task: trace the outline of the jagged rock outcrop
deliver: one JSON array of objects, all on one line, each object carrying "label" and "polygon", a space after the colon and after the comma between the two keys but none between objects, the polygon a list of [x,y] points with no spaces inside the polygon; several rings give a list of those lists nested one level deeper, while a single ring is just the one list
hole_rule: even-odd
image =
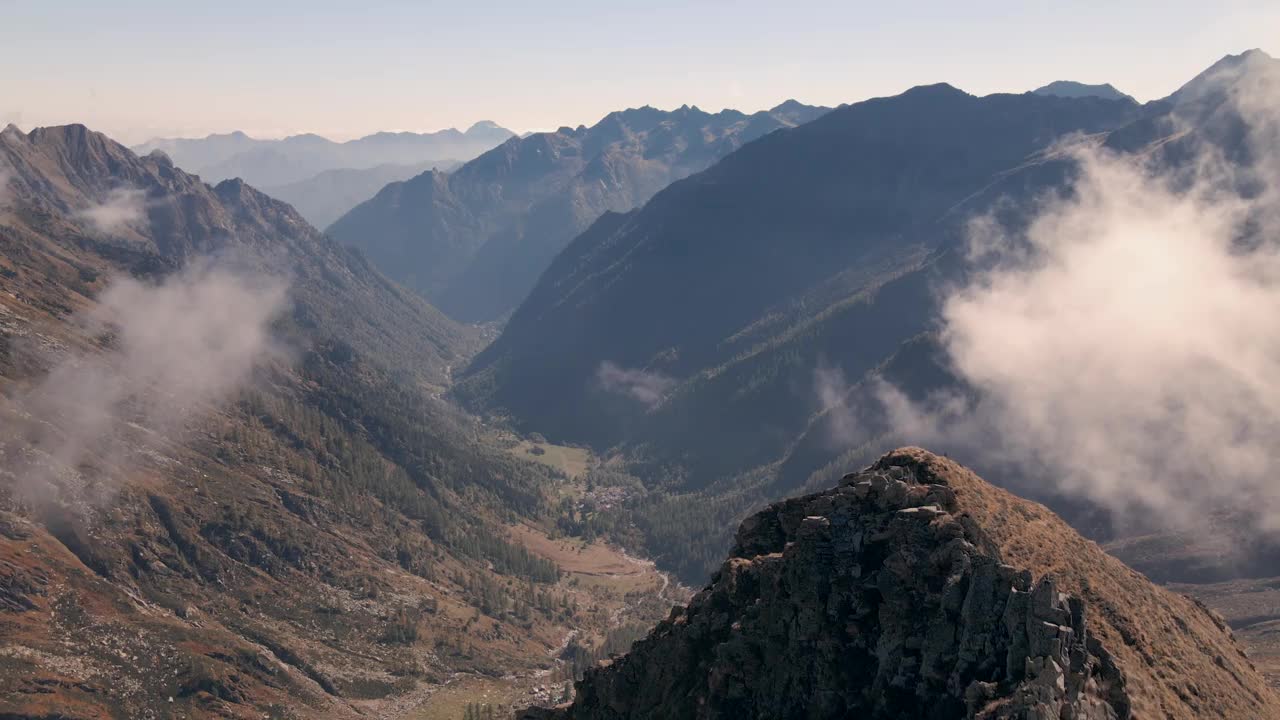
[{"label": "jagged rock outcrop", "polygon": [[1008,718],[1082,720],[1139,717],[1274,717],[1280,706],[1216,617],[1190,599],[1161,590],[1081,538],[1046,509],[992,487],[954,463],[914,448],[891,453],[864,472],[851,474],[832,490],[775,504],[742,523],[732,553],[709,586],[620,658],[587,673],[570,707],[529,710],[525,719],[594,720],[608,718]]}]

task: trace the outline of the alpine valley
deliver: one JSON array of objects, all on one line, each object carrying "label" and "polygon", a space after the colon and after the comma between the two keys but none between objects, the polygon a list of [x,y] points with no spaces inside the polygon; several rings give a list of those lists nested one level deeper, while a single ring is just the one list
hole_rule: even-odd
[{"label": "alpine valley", "polygon": [[[81,124],[0,132],[0,719],[375,718],[414,720],[683,718],[981,718],[1089,720],[1280,717],[1280,556],[1265,485],[1228,480],[1267,474],[1270,456],[1246,442],[1264,421],[1230,415],[1227,432],[1176,394],[1165,404],[1227,447],[1199,462],[1137,464],[1073,439],[1068,413],[1009,414],[1008,372],[974,373],[962,312],[992,292],[1011,309],[1036,273],[1079,269],[1037,240],[1050,231],[1070,233],[1100,174],[1133,181],[1105,187],[1139,196],[1150,181],[1189,207],[1230,208],[1219,220],[1253,299],[1270,287],[1280,122],[1280,62],[1258,50],[1225,57],[1167,97],[1142,104],[1110,85],[1059,81],[1031,92],[977,96],[943,83],[827,109],[790,100],[765,111],[633,108],[610,113],[594,125],[518,135],[491,122],[435,134],[381,133],[341,144],[306,134],[268,142],[237,133],[125,146]],[[1169,252],[1105,255],[1085,295],[1106,297],[1112,284],[1142,285],[1141,267],[1167,268]],[[1027,355],[1030,335],[1003,334],[983,349],[1001,358]],[[1170,488],[1220,486],[1187,514]],[[1037,422],[986,422],[992,417],[1041,419],[1063,443],[1047,453]],[[1243,332],[1231,358],[1251,371],[1254,347]],[[1177,323],[1126,326],[1139,340]],[[1194,352],[1195,368],[1210,372],[1215,354]],[[1103,346],[1081,365],[1124,356]],[[1244,391],[1227,404],[1253,409]]]}]

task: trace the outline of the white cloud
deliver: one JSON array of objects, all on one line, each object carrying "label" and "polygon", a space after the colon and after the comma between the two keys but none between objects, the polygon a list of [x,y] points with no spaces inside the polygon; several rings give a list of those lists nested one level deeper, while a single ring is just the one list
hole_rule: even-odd
[{"label": "white cloud", "polygon": [[597,369],[596,378],[601,387],[608,391],[629,397],[652,409],[662,402],[666,395],[675,384],[675,380],[661,373],[632,368],[625,368],[611,362],[605,361]]},{"label": "white cloud", "polygon": [[944,301],[942,339],[954,373],[976,392],[973,397],[943,396],[914,404],[894,386],[882,385],[878,394],[900,436],[921,444],[945,447],[1062,483],[1058,489],[1084,497],[1120,513],[1155,510],[1178,522],[1195,522],[1208,508],[1227,506],[1254,511],[1266,528],[1280,527],[1280,323],[1280,219],[1275,201],[1280,183],[1276,87],[1247,82],[1233,101],[1247,123],[1252,168],[1227,164],[1213,151],[1203,150],[1190,175],[1159,170],[1145,158],[1114,155],[1094,147],[1077,147],[1072,152],[1080,173],[1069,193],[1042,200],[1025,231],[1012,231],[988,220],[971,226],[972,242],[994,265],[976,273],[969,284],[952,292]]},{"label": "white cloud", "polygon": [[76,216],[97,231],[106,234],[114,234],[141,221],[145,216],[146,205],[145,192],[132,188],[114,188],[103,202],[91,205],[78,211]]},{"label": "white cloud", "polygon": [[827,435],[826,440],[834,447],[847,445],[850,440],[858,434],[859,424],[855,416],[854,409],[848,404],[851,388],[842,369],[837,366],[832,366],[823,361],[818,364],[813,373],[813,389],[818,411],[825,419],[823,426]]},{"label": "white cloud", "polygon": [[[284,307],[287,286],[277,278],[247,275],[201,263],[154,286],[128,278],[117,279],[102,294],[95,308],[77,319],[89,337],[105,339],[105,349],[74,352],[60,359],[41,382],[14,399],[18,412],[27,418],[30,432],[25,465],[14,469],[20,490],[39,498],[58,491],[76,493],[62,481],[87,462],[127,472],[129,455],[138,448],[125,446],[151,437],[157,441],[179,437],[190,421],[204,414],[238,390],[248,378],[255,364],[277,352],[268,325]],[[142,433],[132,433],[127,428],[140,428]]]},{"label": "white cloud", "polygon": [[12,203],[13,193],[10,183],[14,176],[13,172],[5,166],[4,162],[0,160],[0,208],[8,207]]}]

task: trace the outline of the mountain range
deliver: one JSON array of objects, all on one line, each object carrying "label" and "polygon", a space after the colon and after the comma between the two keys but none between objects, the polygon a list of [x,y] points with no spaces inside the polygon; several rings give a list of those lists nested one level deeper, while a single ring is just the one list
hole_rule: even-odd
[{"label": "mountain range", "polygon": [[481,121],[462,132],[452,128],[431,133],[381,132],[345,142],[336,142],[314,134],[295,135],[280,139],[257,139],[240,132],[210,135],[204,138],[155,139],[132,148],[141,156],[156,150],[164,151],[179,168],[214,183],[226,179],[239,178],[259,188],[287,185],[306,180],[328,170],[344,169],[363,170],[385,165],[446,164],[468,160],[513,137],[514,133],[488,121]]},{"label": "mountain range", "polygon": [[[611,114],[595,126],[507,138],[465,164],[391,183],[321,232],[289,205],[236,176],[210,185],[181,161],[282,173],[295,149],[329,147],[313,135],[259,143],[236,133],[136,152],[80,125],[0,132],[0,718],[479,718],[517,713],[529,720],[648,718],[1260,718],[1280,715],[1278,544],[1259,518],[1267,493],[1243,486],[1234,505],[1198,504],[1194,517],[1149,510],[1121,515],[1080,487],[1094,477],[1123,496],[1159,497],[1190,455],[1140,468],[1105,453],[1083,454],[1075,465],[1009,462],[1043,428],[1028,420],[975,436],[934,431],[939,450],[963,457],[995,485],[947,457],[904,445],[920,427],[978,419],[946,412],[984,392],[955,359],[955,288],[968,299],[993,286],[1005,252],[1018,268],[1057,271],[1071,264],[1036,257],[1033,231],[1049,227],[1068,241],[1105,241],[1063,207],[1141,186],[1138,180],[1091,187],[1088,173],[1129,165],[1170,180],[1171,194],[1224,167],[1202,198],[1240,258],[1262,246],[1270,149],[1255,143],[1246,113],[1279,113],[1280,65],[1254,50],[1225,58],[1164,99],[1142,105],[1109,89],[1058,83],[1035,92],[977,97],[943,83],[827,110],[790,102],[757,114],[640,108]],[[982,349],[1000,360],[1083,342],[1090,325],[1119,324],[1114,346],[1164,326],[1087,303],[1119,287],[1158,299],[1171,274],[1145,286],[1141,268],[1167,269],[1177,247],[1169,243],[1087,264],[1086,299],[1059,290],[1035,309],[1084,305],[1087,321],[1054,339],[997,323],[1016,295],[979,317],[993,327]],[[283,180],[274,192],[307,202],[414,167],[380,162]],[[1205,442],[1190,479],[1221,486],[1251,459],[1248,420],[1233,414],[1222,452]],[[1116,347],[1093,347],[1093,356],[1049,357],[1051,371],[1114,364]],[[1114,396],[1131,404],[1165,358],[1148,356]],[[421,137],[372,136],[387,154],[432,145]],[[1043,425],[1070,452],[1069,415],[1050,411]],[[1248,331],[1223,342],[1233,363],[1253,358]],[[1207,395],[1250,410],[1253,400],[1206,382]],[[1209,378],[1211,353],[1193,345],[1194,379]],[[1214,305],[1199,333],[1238,320]],[[1181,204],[1152,211],[1189,225]],[[1270,264],[1235,273],[1262,283]],[[1204,261],[1195,280],[1224,280]]]},{"label": "mountain range", "polygon": [[[621,443],[645,447],[659,461],[678,461],[690,469],[689,483],[699,485],[776,460],[792,445],[816,411],[810,389],[814,370],[825,356],[853,383],[927,328],[932,310],[926,278],[958,238],[966,213],[984,199],[983,188],[1023,167],[1037,152],[1068,134],[1106,132],[1136,119],[1140,108],[1133,102],[1027,94],[974,97],[946,84],[842,107],[799,127],[776,132],[742,148],[704,172],[673,184],[637,211],[606,214],[557,257],[499,336],[467,368],[457,393],[477,409],[495,408],[552,437],[607,449]],[[642,397],[645,382],[662,390],[652,398]]]},{"label": "mountain range", "polygon": [[[638,527],[647,551],[688,579],[704,576],[721,559],[731,521],[770,497],[828,484],[837,468],[870,461],[881,447],[904,441],[878,394],[885,381],[913,403],[941,393],[962,397],[971,390],[953,375],[940,340],[943,288],[963,286],[971,252],[967,244],[975,219],[998,217],[1009,226],[1025,223],[1037,199],[1062,191],[1079,170],[1063,143],[1077,143],[1162,164],[1171,174],[1194,167],[1202,146],[1247,165],[1234,91],[1273,71],[1277,61],[1257,51],[1226,58],[1167,99],[1141,106],[1130,100],[1036,94],[973,96],[947,85],[916,87],[900,95],[844,106],[802,126],[775,132],[734,152],[707,170],[672,184],[639,210],[604,215],[556,258],[498,336],[458,377],[453,393],[469,408],[617,458],[659,492],[609,521]],[[1103,540],[1116,539],[1107,521],[1059,493],[1052,481],[1034,482],[991,466],[982,470],[999,482],[1052,504]],[[1259,554],[1237,566],[1267,567],[1274,544],[1257,537],[1243,545]],[[1188,550],[1181,567],[1221,564],[1219,549]],[[1130,521],[1127,532],[1149,531]]]},{"label": "mountain range", "polygon": [[467,322],[485,322],[502,318],[520,303],[556,254],[604,212],[633,210],[673,181],[703,169],[743,145],[777,129],[800,125],[827,111],[792,101],[749,115],[730,109],[714,114],[687,105],[671,112],[646,107],[611,113],[592,127],[568,128],[511,139],[449,173],[428,172],[401,183],[393,183],[334,223],[327,231],[336,239],[357,248],[393,279],[421,293],[453,318]]}]

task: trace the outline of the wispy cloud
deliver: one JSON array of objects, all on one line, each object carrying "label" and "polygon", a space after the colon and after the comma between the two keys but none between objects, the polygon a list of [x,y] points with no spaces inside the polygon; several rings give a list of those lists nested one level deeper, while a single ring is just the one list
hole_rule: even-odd
[{"label": "wispy cloud", "polygon": [[13,193],[11,184],[14,174],[6,165],[4,161],[0,159],[0,208],[9,207],[13,199]]},{"label": "wispy cloud", "polygon": [[[77,319],[88,336],[106,345],[103,349],[74,352],[59,359],[42,381],[13,400],[29,431],[22,462],[8,468],[17,475],[18,488],[29,498],[44,499],[56,494],[77,495],[74,478],[85,464],[115,466],[118,473],[127,473],[134,443],[174,439],[194,419],[231,395],[246,381],[254,365],[277,351],[268,326],[285,305],[287,285],[278,278],[245,274],[212,264],[199,264],[154,286],[126,278],[117,279],[102,294],[95,308]],[[109,492],[122,478],[109,477],[98,492]]]},{"label": "wispy cloud", "polygon": [[850,399],[851,388],[842,369],[822,361],[815,369],[813,375],[813,389],[818,411],[824,418],[823,426],[827,435],[826,440],[832,447],[841,447],[846,445],[858,434],[859,426]]},{"label": "wispy cloud", "polygon": [[651,409],[661,403],[665,396],[675,385],[674,379],[661,373],[633,368],[625,368],[605,360],[597,369],[596,378],[601,387],[607,391],[630,397]]},{"label": "wispy cloud", "polygon": [[128,226],[138,223],[146,216],[146,193],[140,189],[122,187],[113,189],[104,201],[90,205],[78,211],[75,216],[95,230],[105,234],[116,234]]}]

